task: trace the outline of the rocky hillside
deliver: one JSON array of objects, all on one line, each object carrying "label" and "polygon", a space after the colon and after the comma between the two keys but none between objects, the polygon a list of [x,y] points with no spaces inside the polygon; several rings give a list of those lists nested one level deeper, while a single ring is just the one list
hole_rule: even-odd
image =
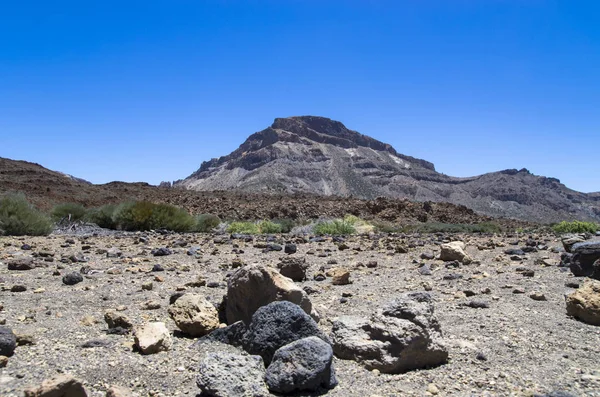
[{"label": "rocky hillside", "polygon": [[[38,164],[4,158],[0,158],[0,194],[8,192],[23,192],[29,200],[41,209],[48,210],[58,203],[71,202],[79,203],[91,208],[110,203],[114,204],[129,200],[143,200],[172,204],[184,208],[193,214],[212,213],[226,220],[286,219],[303,220],[324,217],[333,218],[342,217],[346,214],[353,214],[365,219],[392,222],[398,224],[412,224],[420,222],[465,223],[471,224],[489,221],[488,217],[477,214],[468,208],[447,203],[428,203],[412,202],[405,199],[381,198],[374,200],[366,200],[348,197],[328,196],[324,197],[310,194],[277,194],[229,191],[205,192],[152,186],[146,183],[111,182],[107,184],[97,185],[47,169]],[[504,219],[496,221],[510,229],[520,227],[522,223]]]},{"label": "rocky hillside", "polygon": [[585,194],[569,189],[557,179],[535,176],[527,170],[507,170],[466,178],[451,177],[438,172],[430,162],[398,153],[392,146],[346,128],[342,123],[321,117],[306,116],[275,119],[271,126],[250,136],[238,149],[228,155],[202,163],[201,167],[186,179],[177,182],[175,186],[201,191],[236,190],[252,192],[305,193],[328,195],[351,196],[366,199],[381,197],[406,198],[419,201],[447,202],[464,205],[486,215],[509,217],[538,222],[550,222],[568,219],[600,220],[600,194]]}]

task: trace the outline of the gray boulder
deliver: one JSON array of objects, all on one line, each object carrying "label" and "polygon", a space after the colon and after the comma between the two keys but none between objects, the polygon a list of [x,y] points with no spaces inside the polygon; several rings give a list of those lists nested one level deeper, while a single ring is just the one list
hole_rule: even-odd
[{"label": "gray boulder", "polygon": [[595,262],[600,259],[600,241],[595,242],[585,242],[574,244],[571,249],[572,255],[570,262],[570,271],[576,276],[586,276],[600,281],[600,262]]},{"label": "gray boulder", "polygon": [[329,343],[327,338],[319,329],[316,322],[297,305],[286,301],[274,302],[262,307],[256,311],[252,317],[252,320],[244,337],[243,346],[248,353],[260,355],[266,364],[270,364],[274,353],[280,348],[294,341],[311,336],[315,336]]},{"label": "gray boulder", "polygon": [[197,377],[197,385],[201,390],[203,396],[208,396],[223,397],[228,396],[255,397],[270,396],[264,381],[265,369],[262,358],[258,356],[249,356],[240,354],[224,353],[208,353],[201,363],[199,373]]},{"label": "gray boulder", "polygon": [[10,328],[4,326],[0,326],[0,356],[12,356],[16,347],[16,336]]},{"label": "gray boulder", "polygon": [[448,350],[440,343],[441,335],[440,328],[434,313],[431,297],[426,292],[403,294],[397,299],[384,307],[368,319],[352,316],[343,316],[334,321],[331,336],[335,355],[340,358],[358,361],[368,369],[376,369],[386,373],[401,373],[416,369],[440,365],[446,362],[448,358]]},{"label": "gray boulder", "polygon": [[282,275],[291,279],[294,281],[304,281],[307,277],[306,273],[309,266],[306,262],[305,258],[300,258],[290,257],[288,258],[282,258],[280,263],[277,264],[278,269]]},{"label": "gray boulder", "polygon": [[580,243],[585,241],[585,239],[583,236],[574,234],[567,234],[562,236],[561,241],[566,252],[568,253],[572,252],[572,248],[574,244]]},{"label": "gray boulder", "polygon": [[277,350],[266,372],[266,383],[271,391],[285,394],[300,391],[315,391],[321,388],[332,389],[338,384],[332,364],[333,352],[330,344],[317,337],[312,336],[291,343]]}]

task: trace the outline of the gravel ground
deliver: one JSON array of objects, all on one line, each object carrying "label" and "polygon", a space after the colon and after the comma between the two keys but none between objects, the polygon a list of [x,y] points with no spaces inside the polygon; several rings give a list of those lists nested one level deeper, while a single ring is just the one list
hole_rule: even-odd
[{"label": "gravel ground", "polygon": [[[401,292],[429,289],[435,300],[436,311],[450,355],[449,363],[439,367],[395,375],[366,370],[356,362],[334,359],[340,385],[326,394],[332,396],[532,396],[561,391],[577,396],[600,396],[600,328],[582,323],[566,315],[564,295],[574,290],[565,285],[584,282],[558,267],[560,241],[552,235],[515,236],[435,235],[385,236],[352,236],[344,242],[349,248],[342,251],[329,237],[323,242],[306,243],[300,238],[276,236],[275,241],[283,244],[288,238],[297,243],[298,249],[294,256],[307,258],[309,280],[298,284],[313,287],[317,292],[309,296],[321,317],[320,327],[329,334],[334,317],[345,314],[368,316]],[[218,236],[198,234],[120,233],[94,236],[93,232],[76,235],[58,234],[47,237],[0,237],[0,320],[20,335],[21,344],[0,373],[0,396],[23,396],[23,390],[59,373],[69,373],[82,381],[91,396],[103,396],[110,385],[127,386],[138,396],[161,396],[196,395],[200,392],[195,383],[199,362],[206,350],[234,349],[225,345],[194,345],[195,339],[181,335],[168,315],[169,296],[200,277],[207,281],[206,286],[184,288],[204,295],[218,305],[227,289],[227,275],[231,273],[233,260],[239,258],[246,264],[259,263],[275,266],[285,254],[254,247],[260,237],[251,242],[227,239],[221,244]],[[144,356],[133,350],[133,336],[108,334],[103,315],[107,309],[119,309],[136,324],[162,320],[173,333],[173,348],[167,352]],[[444,239],[464,241],[474,263],[449,269],[440,261],[419,259],[422,253],[439,254],[439,245]],[[352,284],[332,285],[330,277],[320,282],[311,280],[314,274],[335,266],[350,268]],[[503,250],[521,247],[529,237],[549,247],[513,260]],[[49,256],[35,258],[42,266],[26,271],[7,270],[6,263],[14,259],[40,254]],[[63,285],[62,275],[85,268],[84,282],[71,286]],[[156,257],[151,254],[152,248],[169,247],[173,255]],[[488,302],[489,308],[473,308],[463,305],[473,299]],[[417,270],[421,262],[431,265],[432,275],[421,275]],[[147,301],[158,301],[162,307],[152,310],[143,309]],[[121,251],[123,256],[108,258],[106,251],[114,247]],[[529,296],[534,292],[545,295],[546,300],[534,300]],[[534,270],[534,275],[528,278],[519,267]],[[408,248],[408,253],[395,253],[398,244]],[[27,288],[22,292],[10,292],[16,284]],[[152,290],[142,290],[142,283],[152,282]],[[159,263],[166,271],[151,271]],[[190,248],[197,248],[196,255],[187,255]],[[81,347],[92,340],[97,347]],[[371,261],[377,261],[376,267],[365,267]],[[447,279],[451,273],[461,278]],[[539,263],[545,257],[547,265]]]}]

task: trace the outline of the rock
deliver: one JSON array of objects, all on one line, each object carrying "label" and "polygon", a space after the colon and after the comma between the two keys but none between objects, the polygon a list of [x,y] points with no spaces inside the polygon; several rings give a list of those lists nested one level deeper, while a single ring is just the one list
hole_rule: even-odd
[{"label": "rock", "polygon": [[546,296],[542,293],[538,292],[532,292],[529,296],[532,300],[539,301],[545,301],[547,300]]},{"label": "rock", "polygon": [[161,248],[155,249],[151,251],[151,254],[155,256],[167,256],[172,254],[172,252],[170,249],[163,247]]},{"label": "rock", "polygon": [[59,376],[46,380],[44,380],[40,386],[36,388],[25,389],[24,392],[25,397],[87,397],[87,394],[81,382],[77,380],[70,375],[59,375]]},{"label": "rock", "polygon": [[508,249],[504,251],[505,254],[511,256],[521,256],[525,255],[525,252],[521,249]]},{"label": "rock", "polygon": [[256,354],[261,356],[266,364],[269,364],[276,350],[290,343],[303,338],[311,336],[316,336],[328,342],[327,338],[319,329],[316,322],[297,305],[293,303],[285,301],[277,301],[269,304],[260,308],[254,313],[243,342],[244,349],[251,354]]},{"label": "rock", "polygon": [[0,326],[0,356],[12,356],[16,347],[17,343],[16,336],[11,329],[5,326]]},{"label": "rock", "polygon": [[350,271],[344,268],[334,268],[328,273],[331,275],[332,279],[332,284],[335,285],[346,285],[351,283],[350,278]]},{"label": "rock", "polygon": [[423,252],[420,256],[421,259],[428,260],[432,260],[436,257],[435,256],[432,252]]},{"label": "rock", "polygon": [[439,247],[441,248],[440,259],[444,261],[452,261],[457,260],[466,265],[472,262],[472,260],[468,254],[464,251],[466,247],[465,243],[459,241],[456,241],[444,244]]},{"label": "rock", "polygon": [[424,292],[404,294],[367,319],[355,316],[343,316],[334,321],[331,336],[334,354],[340,358],[358,361],[371,371],[375,369],[387,373],[401,373],[415,369],[440,365],[446,362],[448,358],[448,351],[439,341],[441,334],[430,295]]},{"label": "rock", "polygon": [[287,258],[282,258],[280,263],[277,264],[278,269],[282,275],[291,279],[294,281],[298,281],[300,282],[306,280],[306,272],[309,266],[306,262],[305,258],[300,258],[291,257]]},{"label": "rock", "polygon": [[600,326],[600,281],[592,280],[587,280],[581,287],[571,294],[567,296],[566,302],[567,314],[576,318],[588,324]]},{"label": "rock", "polygon": [[13,285],[10,290],[12,292],[23,292],[27,291],[27,287],[25,285],[17,284],[15,285]]},{"label": "rock", "polygon": [[307,294],[290,279],[283,276],[274,269],[260,265],[250,265],[239,269],[229,278],[228,285],[226,311],[227,320],[229,324],[240,320],[247,324],[251,322],[252,316],[257,309],[274,301],[289,301],[298,305],[307,313],[311,313],[312,305]]},{"label": "rock", "polygon": [[227,353],[208,353],[201,363],[196,383],[202,392],[201,395],[206,396],[224,397],[228,396],[251,397],[265,397],[270,396],[264,381],[265,369],[263,361],[261,357]]},{"label": "rock", "polygon": [[579,235],[569,234],[562,236],[561,241],[566,252],[570,253],[573,246],[574,245],[585,241],[585,238]]},{"label": "rock", "polygon": [[106,392],[106,397],[133,397],[133,396],[132,392],[128,389],[124,387],[118,386],[111,386]]},{"label": "rock", "polygon": [[577,243],[572,246],[571,251],[573,254],[570,261],[570,271],[576,276],[586,276],[600,281],[600,241],[595,242],[589,242]]},{"label": "rock", "polygon": [[465,303],[464,306],[470,307],[473,308],[489,308],[489,303],[485,301],[481,300],[472,300],[470,301]]},{"label": "rock", "polygon": [[111,310],[105,312],[104,317],[105,321],[109,328],[115,328],[119,327],[125,329],[129,329],[133,327],[132,322],[124,315]]},{"label": "rock", "polygon": [[142,284],[141,289],[149,291],[153,289],[153,283],[152,281],[148,281],[143,283]]},{"label": "rock", "polygon": [[202,341],[207,341],[218,342],[235,346],[242,346],[244,336],[247,330],[246,326],[241,320],[226,327],[222,328],[218,328],[209,334],[199,340]]},{"label": "rock", "polygon": [[300,391],[315,391],[321,388],[332,389],[338,384],[335,375],[335,371],[332,365],[333,351],[330,344],[317,337],[313,336],[295,341],[280,348],[276,351],[266,373],[266,382],[270,391],[285,394]]},{"label": "rock", "polygon": [[294,244],[286,244],[284,247],[284,252],[287,254],[293,254],[297,252],[297,246]]},{"label": "rock", "polygon": [[419,274],[426,276],[432,275],[432,273],[430,265],[426,264],[424,264],[424,265],[418,268],[417,270]]},{"label": "rock", "polygon": [[65,285],[74,285],[79,283],[83,281],[83,277],[80,273],[76,272],[72,272],[65,275],[62,279],[62,280]]},{"label": "rock", "polygon": [[25,257],[27,258],[22,258],[13,260],[9,262],[8,262],[7,266],[8,270],[16,270],[20,271],[29,270],[36,268],[36,265],[33,258],[29,257]]},{"label": "rock", "polygon": [[117,258],[122,256],[122,252],[117,248],[116,247],[112,247],[107,250],[106,249],[106,254],[107,258]]},{"label": "rock", "polygon": [[169,307],[168,312],[170,316],[178,327],[185,333],[194,337],[204,336],[219,327],[219,317],[216,308],[201,295],[189,293],[184,295],[175,301],[175,303]]},{"label": "rock", "polygon": [[151,322],[135,329],[134,336],[135,344],[142,354],[152,354],[164,351],[170,350],[172,344],[172,340],[168,330],[163,322]]}]

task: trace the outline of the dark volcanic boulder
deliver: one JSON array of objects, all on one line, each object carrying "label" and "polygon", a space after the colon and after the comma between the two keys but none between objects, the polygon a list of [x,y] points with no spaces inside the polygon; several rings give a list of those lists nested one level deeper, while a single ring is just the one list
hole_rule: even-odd
[{"label": "dark volcanic boulder", "polygon": [[312,336],[293,342],[277,350],[270,365],[267,369],[266,376],[266,383],[270,390],[277,393],[290,393],[298,391],[316,391],[322,387],[328,389],[334,388],[338,383],[332,366],[333,352],[331,346],[320,338]]},{"label": "dark volcanic boulder", "polygon": [[0,356],[12,356],[13,353],[16,347],[16,336],[10,328],[4,326],[0,326]]},{"label": "dark volcanic boulder", "polygon": [[311,336],[316,336],[325,341],[329,342],[327,338],[319,329],[316,322],[297,305],[287,301],[276,301],[260,308],[254,313],[243,343],[244,348],[248,353],[260,355],[268,366],[276,350],[297,340]]},{"label": "dark volcanic boulder", "polygon": [[600,280],[600,269],[598,261],[600,258],[600,241],[594,242],[584,242],[575,244],[571,249],[573,255],[570,262],[570,271],[576,276],[585,276]]}]

